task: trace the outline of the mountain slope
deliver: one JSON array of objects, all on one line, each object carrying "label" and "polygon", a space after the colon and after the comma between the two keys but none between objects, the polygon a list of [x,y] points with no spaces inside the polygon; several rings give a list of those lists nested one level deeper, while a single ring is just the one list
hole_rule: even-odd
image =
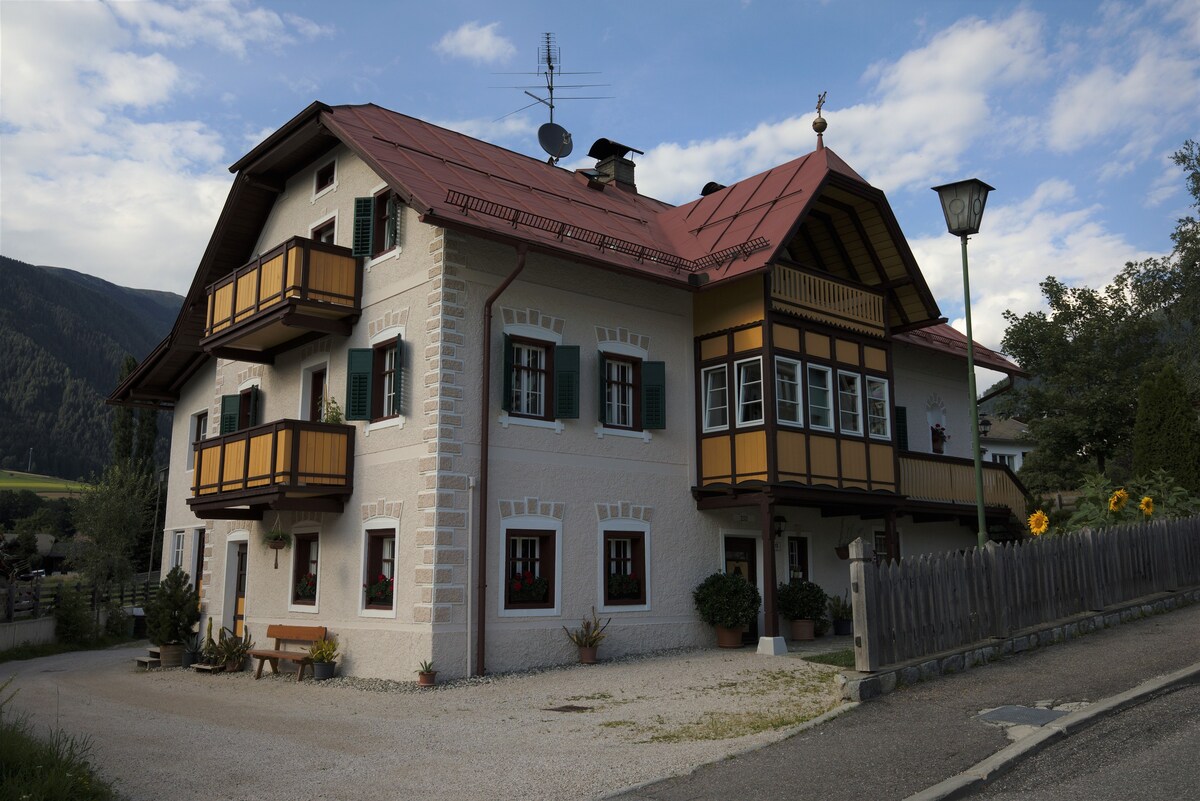
[{"label": "mountain slope", "polygon": [[30,447],[33,451],[33,465],[38,471],[66,478],[85,477],[108,462],[111,412],[102,400],[117,383],[121,362],[127,352],[140,360],[167,334],[184,299],[172,293],[124,288],[85,274],[61,268],[32,266],[0,255],[0,421],[0,467],[26,469]]}]

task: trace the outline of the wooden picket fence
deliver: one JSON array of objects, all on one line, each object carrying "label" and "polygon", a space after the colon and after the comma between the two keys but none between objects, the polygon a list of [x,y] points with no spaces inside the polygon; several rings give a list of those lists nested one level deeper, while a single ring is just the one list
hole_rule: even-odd
[{"label": "wooden picket fence", "polygon": [[[41,617],[52,613],[64,591],[64,585],[57,585],[53,592],[45,592],[40,582],[35,582],[30,585],[0,588],[0,621],[9,622],[18,619]],[[158,584],[158,573],[144,575],[143,581],[102,588],[87,587],[81,583],[75,583],[74,589],[83,594],[85,601],[93,611],[113,601],[122,607],[145,606],[156,591]]]},{"label": "wooden picket fence", "polygon": [[1200,585],[1200,516],[1001,544],[993,542],[962,552],[926,554],[875,565],[871,543],[859,540],[851,544],[851,585],[853,594],[856,668],[864,672],[997,638],[1006,638],[1015,632],[1154,594]]}]

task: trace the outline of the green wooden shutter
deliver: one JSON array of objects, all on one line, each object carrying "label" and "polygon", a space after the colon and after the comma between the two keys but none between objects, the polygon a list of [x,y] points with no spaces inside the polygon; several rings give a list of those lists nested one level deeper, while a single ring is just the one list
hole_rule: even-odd
[{"label": "green wooden shutter", "polygon": [[220,434],[224,435],[237,431],[240,405],[240,396],[236,395],[222,395],[221,402],[220,425]]},{"label": "green wooden shutter", "polygon": [[354,221],[352,243],[352,250],[355,257],[365,256],[370,257],[373,252],[374,199],[370,197],[356,197],[354,203]]},{"label": "green wooden shutter", "polygon": [[602,426],[607,423],[606,415],[607,407],[607,383],[606,360],[605,356],[603,352],[597,352],[597,358],[598,362],[597,375],[598,420]]},{"label": "green wooden shutter", "polygon": [[666,429],[666,399],[665,376],[665,362],[647,362],[642,363],[641,367],[642,373],[641,401],[642,415],[642,426],[643,430],[660,429]]},{"label": "green wooden shutter", "polygon": [[897,447],[903,450],[909,450],[909,445],[907,425],[907,411],[906,407],[897,406],[895,409],[895,435]]},{"label": "green wooden shutter", "polygon": [[554,417],[561,419],[578,419],[580,412],[579,408],[580,364],[580,350],[578,346],[569,346],[559,345],[554,348],[554,394],[555,402]]},{"label": "green wooden shutter", "polygon": [[506,412],[512,412],[512,393],[513,353],[510,335],[502,334],[502,390],[500,407]]},{"label": "green wooden shutter", "polygon": [[394,382],[394,387],[395,393],[393,402],[394,406],[390,413],[401,415],[405,413],[404,406],[404,392],[405,388],[404,384],[405,378],[403,366],[404,364],[404,341],[398,337],[395,343],[396,353],[395,359]]},{"label": "green wooden shutter", "polygon": [[262,406],[261,395],[261,390],[257,387],[251,387],[249,390],[249,412],[248,416],[249,420],[247,427],[253,427],[261,424],[261,410]]},{"label": "green wooden shutter", "polygon": [[346,420],[371,420],[372,377],[374,354],[371,348],[361,348],[348,350],[347,383],[345,416]]}]

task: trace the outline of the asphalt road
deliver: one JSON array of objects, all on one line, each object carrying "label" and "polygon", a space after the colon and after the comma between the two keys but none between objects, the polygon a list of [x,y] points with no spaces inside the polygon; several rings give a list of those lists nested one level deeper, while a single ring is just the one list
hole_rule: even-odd
[{"label": "asphalt road", "polygon": [[739,799],[818,798],[827,801],[904,798],[957,774],[1009,744],[1005,728],[978,720],[980,712],[1006,705],[1034,706],[1048,701],[1057,704],[1095,701],[1130,689],[1144,681],[1200,662],[1200,606],[1192,606],[1023,654],[984,667],[901,690],[868,703],[821,726],[755,752],[703,767],[689,775],[650,784],[618,797],[631,801],[686,801]]},{"label": "asphalt road", "polygon": [[969,798],[993,801],[1095,801],[1172,801],[1200,796],[1200,716],[1200,686],[1191,685],[1157,697],[1103,721],[1044,750]]}]

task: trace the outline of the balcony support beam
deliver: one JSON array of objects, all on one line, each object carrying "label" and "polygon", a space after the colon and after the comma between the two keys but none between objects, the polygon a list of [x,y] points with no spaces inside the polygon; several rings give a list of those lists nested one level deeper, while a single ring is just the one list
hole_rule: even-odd
[{"label": "balcony support beam", "polygon": [[269,352],[231,347],[223,347],[213,348],[210,352],[214,357],[230,360],[261,364],[274,364],[274,355]]}]

